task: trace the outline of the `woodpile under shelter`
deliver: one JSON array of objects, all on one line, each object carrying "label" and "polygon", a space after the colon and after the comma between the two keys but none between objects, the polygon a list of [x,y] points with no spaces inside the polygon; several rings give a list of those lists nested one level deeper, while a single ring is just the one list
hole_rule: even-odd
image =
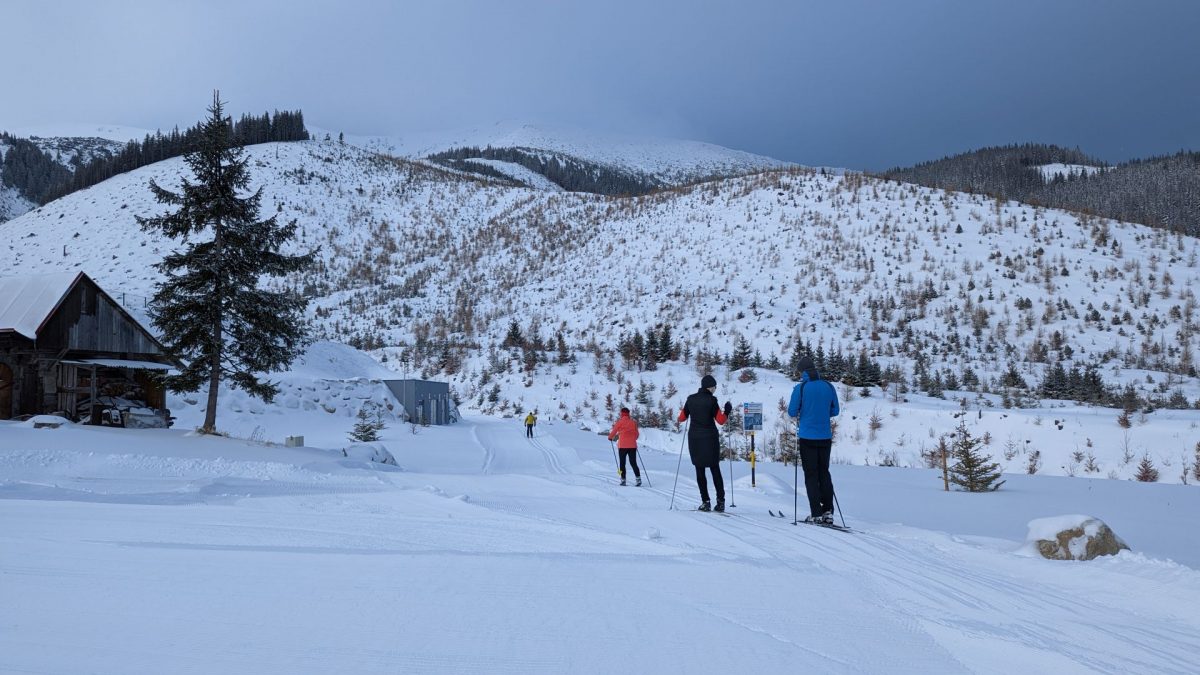
[{"label": "woodpile under shelter", "polygon": [[171,418],[166,407],[165,392],[155,375],[181,366],[140,322],[81,271],[63,273],[0,278],[0,420],[40,414],[57,413],[75,420],[138,426],[169,426]]}]

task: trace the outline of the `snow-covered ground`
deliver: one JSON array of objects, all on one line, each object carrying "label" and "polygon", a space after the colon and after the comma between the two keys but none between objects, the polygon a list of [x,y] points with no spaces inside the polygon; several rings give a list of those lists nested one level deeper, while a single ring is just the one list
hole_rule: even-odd
[{"label": "snow-covered ground", "polygon": [[[1193,534],[1200,492],[1187,486],[1013,475],[996,494],[945,493],[930,470],[835,465],[834,476],[847,522],[861,533],[834,532],[770,517],[767,509],[793,510],[793,467],[759,463],[753,488],[747,462],[734,464],[731,517],[693,512],[697,491],[685,457],[673,510],[669,510],[681,438],[661,432],[649,434],[643,452],[651,487],[617,486],[610,444],[596,433],[546,418],[529,442],[518,419],[474,417],[451,427],[388,426],[382,442],[399,467],[344,457],[335,439],[350,430],[351,416],[282,408],[276,411],[296,434],[329,439],[322,447],[288,448],[243,439],[195,436],[182,424],[174,430],[128,430],[71,426],[37,430],[28,423],[0,423],[0,671],[48,673],[611,672],[1029,672],[1194,673],[1200,642],[1200,540]],[[1090,514],[1108,522],[1133,551],[1090,562],[1053,562],[1029,556],[1023,544],[1029,520],[1074,513]],[[318,379],[355,367],[328,354],[323,372],[314,362],[301,369]],[[222,411],[230,424],[254,414]]]}]

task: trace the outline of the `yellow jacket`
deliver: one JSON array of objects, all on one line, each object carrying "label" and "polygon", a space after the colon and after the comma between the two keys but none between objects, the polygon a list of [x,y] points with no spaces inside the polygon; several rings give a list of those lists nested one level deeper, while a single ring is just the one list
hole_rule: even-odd
[{"label": "yellow jacket", "polygon": [[526,416],[525,421],[525,425],[535,425],[537,420],[536,415],[531,412]]}]

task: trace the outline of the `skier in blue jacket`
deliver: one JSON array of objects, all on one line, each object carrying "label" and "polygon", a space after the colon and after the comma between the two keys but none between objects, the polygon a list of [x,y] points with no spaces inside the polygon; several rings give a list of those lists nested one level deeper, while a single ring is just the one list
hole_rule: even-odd
[{"label": "skier in blue jacket", "polygon": [[797,449],[803,469],[807,495],[810,507],[810,515],[805,522],[832,524],[834,509],[834,491],[829,470],[831,456],[832,436],[831,418],[837,416],[840,411],[837,395],[832,383],[821,379],[811,358],[803,357],[798,364],[802,372],[801,382],[794,387],[788,407],[789,416],[797,419]]}]

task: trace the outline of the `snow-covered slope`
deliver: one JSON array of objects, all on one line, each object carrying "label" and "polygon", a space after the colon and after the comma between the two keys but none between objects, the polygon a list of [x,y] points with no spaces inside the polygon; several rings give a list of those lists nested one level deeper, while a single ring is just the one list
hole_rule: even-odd
[{"label": "snow-covered slope", "polygon": [[1074,176],[1090,176],[1105,170],[1104,167],[1080,164],[1051,163],[1035,167],[1041,172],[1044,179],[1048,181],[1052,180],[1057,176],[1061,176],[1064,178],[1070,178]]},{"label": "snow-covered slope", "polygon": [[92,138],[106,140],[122,145],[131,140],[141,140],[147,135],[152,135],[154,131],[140,128],[118,125],[86,123],[60,123],[62,124],[29,125],[10,127],[0,125],[0,129],[18,137],[47,139]]},{"label": "snow-covered slope", "polygon": [[[419,158],[457,148],[525,148],[555,152],[634,173],[654,176],[669,184],[683,183],[702,178],[743,174],[754,171],[794,166],[790,163],[698,141],[597,133],[551,126],[504,122],[489,126],[443,132],[420,133],[398,136],[345,137],[346,142],[377,151],[408,158]],[[313,134],[319,138],[327,131]]]},{"label": "snow-covered slope", "polygon": [[35,204],[24,198],[17,189],[0,185],[0,222],[6,221],[23,214],[34,208]]},{"label": "snow-covered slope", "polygon": [[[365,346],[405,376],[448,377],[467,408],[501,413],[532,406],[560,418],[599,424],[609,416],[606,398],[652,411],[671,410],[695,384],[700,351],[728,354],[741,336],[766,360],[786,360],[797,340],[853,356],[860,353],[894,368],[892,384],[914,385],[919,367],[946,383],[944,398],[875,389],[840,427],[838,449],[842,461],[913,464],[957,424],[955,414],[966,408],[979,435],[989,433],[991,453],[1009,470],[1130,478],[1148,456],[1168,481],[1180,482],[1194,461],[1198,412],[1133,411],[1128,429],[1118,426],[1118,410],[1033,400],[1011,385],[1009,395],[1027,408],[1004,409],[1007,371],[1036,388],[1049,362],[1096,365],[1106,383],[1192,407],[1200,390],[1188,364],[1198,346],[1195,321],[1196,241],[1153,229],[851,175],[835,176],[800,169],[770,172],[627,199],[506,187],[336,143],[313,142],[257,146],[248,150],[254,187],[264,187],[264,211],[299,220],[298,248],[321,247],[322,271],[293,282],[310,294],[317,335]],[[172,245],[138,229],[133,216],[156,213],[146,182],[175,185],[184,165],[177,159],[125,174],[0,226],[0,274],[82,269],[138,314],[158,277],[152,266]],[[620,336],[668,324],[688,361],[646,372],[613,352]],[[759,368],[759,385],[719,367],[724,395],[766,402],[769,429],[787,428],[774,403],[790,392],[786,380]],[[576,364],[536,364],[528,372],[520,354],[497,349],[514,319],[525,333],[552,342],[560,332]],[[775,433],[762,440],[778,449],[781,436]]]},{"label": "snow-covered slope", "polygon": [[[760,464],[754,489],[743,464],[736,469],[729,516],[691,512],[697,489],[685,467],[670,512],[679,438],[648,439],[641,453],[648,485],[617,487],[609,445],[602,437],[548,420],[528,442],[517,420],[478,417],[444,428],[390,427],[382,440],[400,467],[353,460],[334,448],[288,448],[172,430],[132,430],[67,426],[52,430],[0,421],[0,600],[6,623],[0,634],[0,672],[502,673],[725,672],[914,673],[1193,673],[1200,644],[1200,540],[1191,535],[1200,492],[1187,487],[1016,476],[1008,490],[985,494],[941,493],[932,471],[837,466],[833,473],[852,534],[792,523],[792,467]],[[1080,511],[1106,520],[1134,551],[1086,563],[1043,560],[1025,553],[1026,522]],[[308,436],[334,426],[328,419],[297,411],[290,417],[296,432]]]}]

